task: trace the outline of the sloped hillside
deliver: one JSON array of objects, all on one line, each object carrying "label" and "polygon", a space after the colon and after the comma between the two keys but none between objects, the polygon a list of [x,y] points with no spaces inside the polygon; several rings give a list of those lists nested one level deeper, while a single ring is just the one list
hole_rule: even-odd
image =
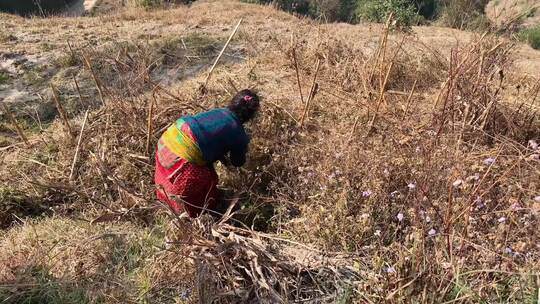
[{"label": "sloped hillside", "polygon": [[[273,303],[299,301],[318,303],[410,303],[537,303],[539,292],[540,136],[540,52],[502,38],[436,27],[415,27],[412,33],[391,32],[384,24],[321,24],[313,20],[299,18],[269,7],[230,1],[199,1],[189,6],[165,10],[126,9],[97,17],[29,19],[0,15],[0,171],[0,303],[210,303],[213,299],[226,303]],[[219,223],[206,216],[196,220],[173,216],[153,197],[153,149],[163,129],[178,117],[225,104],[236,90],[247,87],[258,89],[264,106],[256,122],[248,126],[252,139],[248,164],[240,169],[219,168],[222,186],[242,209]],[[205,87],[208,70],[240,18],[240,27]]]}]

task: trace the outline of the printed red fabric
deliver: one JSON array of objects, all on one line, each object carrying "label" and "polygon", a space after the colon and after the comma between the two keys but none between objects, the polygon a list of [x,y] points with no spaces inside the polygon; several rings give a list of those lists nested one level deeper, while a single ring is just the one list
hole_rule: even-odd
[{"label": "printed red fabric", "polygon": [[220,199],[220,193],[217,188],[218,180],[218,176],[215,170],[212,166],[199,166],[182,159],[177,162],[169,169],[162,166],[156,156],[155,173],[156,195],[159,200],[169,205],[177,214],[184,210],[188,213],[190,217],[196,217],[205,209],[214,210]]}]

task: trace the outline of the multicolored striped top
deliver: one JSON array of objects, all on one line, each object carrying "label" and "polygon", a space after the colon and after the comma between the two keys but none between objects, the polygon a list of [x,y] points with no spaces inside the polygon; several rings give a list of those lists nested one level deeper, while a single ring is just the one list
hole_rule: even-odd
[{"label": "multicolored striped top", "polygon": [[180,118],[165,131],[158,142],[157,156],[162,166],[168,169],[172,167],[180,158],[197,165],[209,165],[222,158],[229,153],[231,163],[235,166],[242,166],[245,162],[249,139],[242,125],[238,120],[233,112],[225,108],[220,108],[190,116],[185,116]]}]

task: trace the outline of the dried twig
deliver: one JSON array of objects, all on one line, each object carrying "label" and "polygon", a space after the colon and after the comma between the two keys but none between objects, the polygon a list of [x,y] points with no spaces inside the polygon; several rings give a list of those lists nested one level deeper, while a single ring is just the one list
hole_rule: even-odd
[{"label": "dried twig", "polygon": [[67,178],[71,181],[73,177],[75,167],[78,157],[82,140],[84,130],[88,117],[89,110],[88,112],[88,109],[85,113],[85,114],[82,126],[80,131],[76,149],[71,168],[69,178]]},{"label": "dried twig", "polygon": [[102,89],[99,81],[95,73],[89,60],[85,54],[82,54],[85,64],[90,72],[91,74],[99,94],[100,100],[103,106],[105,106],[106,105]]},{"label": "dried twig", "polygon": [[152,132],[152,128],[153,124],[152,125],[153,120],[154,102],[156,102],[156,98],[154,93],[151,98],[149,102],[148,108],[147,125],[147,129],[146,150],[146,155],[150,155],[150,145]]},{"label": "dried twig", "polygon": [[73,79],[76,90],[78,94],[79,99],[82,105],[83,103],[84,105],[84,101],[80,90],[80,87],[77,80],[75,75],[73,75]]},{"label": "dried twig", "polygon": [[50,85],[52,92],[54,101],[57,109],[63,122],[66,131],[73,140],[75,140],[75,135],[72,130],[67,114],[62,106],[56,89],[52,83]]},{"label": "dried twig", "polygon": [[[384,93],[388,79],[389,76],[394,64],[394,61],[392,61],[388,69],[382,85],[380,89],[380,93],[379,98],[376,105],[375,112],[370,122],[369,122],[367,134],[366,136],[369,136],[373,130],[375,122],[379,113],[380,106],[384,99]],[[353,131],[354,133],[354,128]]]},{"label": "dried twig", "polygon": [[30,146],[29,142],[22,129],[13,115],[6,104],[3,103],[3,100],[0,100],[6,113],[11,122],[14,126],[19,137],[22,139],[26,146]]},{"label": "dried twig", "polygon": [[201,88],[201,91],[205,91],[209,80],[218,62],[222,56],[224,52],[228,46],[233,37],[237,31],[243,19],[240,19],[225,44],[209,71],[204,83]]},{"label": "dried twig", "polygon": [[412,88],[407,98],[406,105],[406,106],[404,110],[403,118],[405,118],[407,115],[409,108],[411,102],[414,95],[415,89],[416,89],[417,81],[416,79],[413,84]]},{"label": "dried twig", "polygon": [[290,51],[292,51],[292,56],[296,73],[296,75],[297,83],[301,99],[302,104],[304,104],[304,99],[303,95],[301,82],[300,80],[300,76],[297,58],[296,54],[296,50],[294,48]]},{"label": "dried twig", "polygon": [[305,120],[308,116],[309,108],[310,108],[310,104],[316,93],[317,89],[317,85],[316,81],[318,74],[320,66],[320,59],[318,59],[316,65],[315,73],[314,74],[311,87],[310,89],[310,93],[308,97],[308,99],[304,107],[304,110],[300,121],[300,125],[303,126]]}]

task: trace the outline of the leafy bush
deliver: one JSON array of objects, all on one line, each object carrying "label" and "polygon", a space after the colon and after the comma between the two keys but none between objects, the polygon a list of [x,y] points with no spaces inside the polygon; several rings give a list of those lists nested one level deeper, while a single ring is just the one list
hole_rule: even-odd
[{"label": "leafy bush", "polygon": [[417,23],[423,19],[432,19],[436,14],[436,7],[437,0],[332,0],[242,0],[245,2],[263,4],[272,4],[283,10],[309,16],[315,18],[320,18],[328,22],[340,22],[355,23],[360,20],[376,22],[384,22],[391,11],[392,11],[400,24],[413,24]]},{"label": "leafy bush", "polygon": [[488,1],[486,0],[440,0],[438,4],[439,15],[441,24],[449,27],[461,29],[480,30],[486,29],[490,23],[484,13],[484,9]]},{"label": "leafy bush", "polygon": [[138,0],[137,3],[137,5],[145,8],[148,9],[159,7],[163,5],[163,1],[161,0]]},{"label": "leafy bush", "polygon": [[416,13],[416,7],[412,1],[404,0],[368,0],[366,1],[358,1],[357,4],[356,15],[359,20],[375,22],[385,22],[391,13],[396,21],[398,27],[406,27],[420,23],[422,19],[421,16]]},{"label": "leafy bush", "polygon": [[355,16],[354,12],[357,5],[357,0],[312,0],[310,3],[310,15],[317,18],[321,18],[328,21],[337,21],[351,23],[355,23]]},{"label": "leafy bush", "polygon": [[540,26],[537,26],[532,28],[526,29],[520,32],[519,36],[520,40],[527,42],[531,47],[535,49],[540,50]]}]

